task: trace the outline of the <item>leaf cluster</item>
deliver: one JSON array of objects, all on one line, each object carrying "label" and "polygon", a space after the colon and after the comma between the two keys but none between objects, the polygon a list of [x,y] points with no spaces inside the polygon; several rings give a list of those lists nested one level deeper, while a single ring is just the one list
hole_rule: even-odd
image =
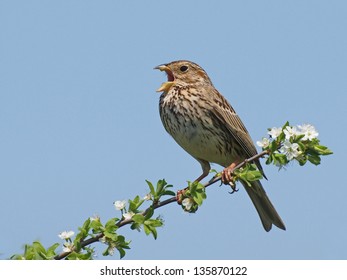
[{"label": "leaf cluster", "polygon": [[[155,207],[157,206],[163,196],[173,196],[176,194],[170,189],[173,186],[168,184],[164,179],[157,181],[156,187],[150,181],[146,180],[148,186],[150,191],[146,198],[148,199],[142,199],[138,196],[133,200],[129,200],[129,207],[128,211],[134,214],[131,219],[132,220],[131,229],[135,229],[139,231],[143,228],[146,235],[152,235],[156,240],[157,236],[157,228],[163,226],[163,221],[161,217],[152,218],[153,216]],[[152,204],[144,211],[139,210],[139,207],[147,200],[152,201]]]},{"label": "leaf cluster", "polygon": [[184,190],[178,193],[178,201],[181,202],[181,205],[184,211],[191,213],[195,213],[202,204],[203,202],[207,197],[205,189],[205,186],[199,182],[193,181],[195,182],[192,182],[188,181],[188,187]]},{"label": "leaf cluster", "polygon": [[286,140],[293,144],[298,144],[300,154],[294,159],[300,164],[298,165],[302,166],[309,162],[315,165],[319,165],[321,162],[321,156],[331,155],[333,152],[325,146],[320,145],[320,141],[317,137],[311,140],[305,139],[305,135],[301,134],[292,136],[287,140],[284,131],[287,127],[294,128],[287,121],[283,127],[282,126],[282,131],[278,137],[270,142],[269,146],[265,148],[268,152],[268,157],[266,160],[266,164],[273,164],[280,167],[280,168],[286,165],[290,162],[285,154],[281,153],[281,148]]},{"label": "leaf cluster", "polygon": [[16,254],[10,257],[10,259],[15,260],[53,260],[56,254],[56,250],[59,246],[61,244],[57,243],[54,243],[53,245],[46,249],[39,241],[34,241],[31,245],[27,244],[25,245],[23,254]]},{"label": "leaf cluster", "polygon": [[234,170],[234,180],[241,180],[246,183],[250,188],[251,186],[251,182],[261,180],[263,177],[262,173],[260,172],[255,164],[247,163],[246,163],[244,167],[239,169]]}]

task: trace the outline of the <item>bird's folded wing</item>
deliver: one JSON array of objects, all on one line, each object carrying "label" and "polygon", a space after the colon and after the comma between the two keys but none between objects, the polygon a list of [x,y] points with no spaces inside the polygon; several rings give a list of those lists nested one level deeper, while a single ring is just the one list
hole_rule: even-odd
[{"label": "bird's folded wing", "polygon": [[225,98],[218,92],[216,90],[216,97],[220,101],[219,104],[222,104],[222,106],[214,107],[212,108],[211,113],[214,114],[217,119],[225,126],[232,136],[243,149],[248,157],[251,157],[257,154],[257,151],[251,138],[246,128],[239,117],[235,111]]}]

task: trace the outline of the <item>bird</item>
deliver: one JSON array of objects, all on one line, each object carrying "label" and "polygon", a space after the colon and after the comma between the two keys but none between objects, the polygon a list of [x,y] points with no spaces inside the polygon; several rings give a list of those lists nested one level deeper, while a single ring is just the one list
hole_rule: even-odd
[{"label": "bird", "polygon": [[[226,184],[230,182],[232,178],[231,171],[241,162],[257,154],[254,144],[245,126],[229,102],[218,92],[205,70],[197,64],[188,60],[179,60],[160,65],[154,68],[166,72],[167,80],[156,91],[161,93],[159,100],[159,113],[164,128],[183,149],[200,163],[203,173],[195,180],[199,182],[207,176],[211,169],[210,162],[220,165],[225,168],[222,173],[222,182]],[[259,216],[265,231],[270,231],[273,225],[286,231],[285,225],[267,195],[260,181],[253,181],[250,186],[241,181]],[[258,158],[254,163],[262,174],[266,178]]]}]

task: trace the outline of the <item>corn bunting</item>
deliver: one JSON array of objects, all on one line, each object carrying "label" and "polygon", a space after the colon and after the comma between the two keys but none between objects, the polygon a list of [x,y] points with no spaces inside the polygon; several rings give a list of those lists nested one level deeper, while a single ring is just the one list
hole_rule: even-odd
[{"label": "corn bunting", "polygon": [[[201,165],[203,173],[196,179],[199,181],[206,177],[210,170],[210,163],[216,163],[226,168],[222,172],[222,183],[228,183],[232,178],[231,172],[238,163],[257,154],[256,149],[247,130],[241,120],[227,100],[216,90],[206,72],[198,65],[192,62],[180,60],[158,66],[154,68],[166,72],[168,81],[163,83],[157,91],[161,93],[159,107],[161,120],[166,130],[182,148],[197,160]],[[279,228],[286,230],[283,222],[265,192],[260,181],[253,181],[251,187],[243,184],[259,215],[264,228],[267,232],[271,229],[273,224]],[[263,173],[262,167],[258,159],[254,161],[258,168]]]}]

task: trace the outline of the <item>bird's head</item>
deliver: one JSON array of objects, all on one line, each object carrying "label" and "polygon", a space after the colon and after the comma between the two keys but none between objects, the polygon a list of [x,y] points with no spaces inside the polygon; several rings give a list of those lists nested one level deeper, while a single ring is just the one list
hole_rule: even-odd
[{"label": "bird's head", "polygon": [[196,85],[198,84],[203,85],[208,84],[212,85],[211,81],[206,73],[200,66],[195,63],[189,61],[183,60],[175,61],[165,64],[159,65],[153,69],[158,69],[161,71],[165,71],[167,75],[168,81],[163,83],[159,89],[157,89],[157,92],[168,92],[173,85],[178,85],[182,86],[191,85]]}]

